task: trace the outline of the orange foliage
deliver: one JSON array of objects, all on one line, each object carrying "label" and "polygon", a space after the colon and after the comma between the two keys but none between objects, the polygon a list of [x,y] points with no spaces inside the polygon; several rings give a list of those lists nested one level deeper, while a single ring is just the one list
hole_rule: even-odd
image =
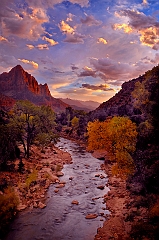
[{"label": "orange foliage", "polygon": [[88,133],[88,150],[104,149],[107,151],[109,159],[111,160],[115,160],[116,161],[116,165],[114,166],[113,171],[116,174],[124,175],[126,176],[133,172],[134,167],[133,160],[130,154],[134,152],[135,151],[136,141],[137,137],[136,124],[131,121],[128,117],[114,117],[112,118],[107,120],[103,122],[98,121],[100,120],[96,120],[93,122],[89,122],[88,125],[87,129]]}]

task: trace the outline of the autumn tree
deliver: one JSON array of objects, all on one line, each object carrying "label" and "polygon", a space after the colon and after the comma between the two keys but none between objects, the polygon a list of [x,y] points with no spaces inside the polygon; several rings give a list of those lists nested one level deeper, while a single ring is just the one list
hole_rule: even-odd
[{"label": "autumn tree", "polygon": [[122,176],[127,176],[133,172],[134,168],[134,164],[131,155],[135,150],[136,142],[137,137],[136,124],[131,121],[128,117],[114,117],[112,118],[107,120],[103,122],[98,121],[100,120],[96,120],[93,122],[89,122],[88,125],[87,129],[88,133],[88,150],[103,149],[107,151],[109,159],[116,162],[113,168],[113,173],[115,174],[119,174]]},{"label": "autumn tree", "polygon": [[71,121],[71,125],[74,129],[78,129],[77,128],[79,124],[79,119],[75,116]]},{"label": "autumn tree", "polygon": [[10,125],[11,125],[14,130],[16,127],[17,140],[21,142],[23,145],[25,154],[29,159],[30,147],[31,145],[35,139],[36,139],[44,141],[44,137],[41,135],[45,133],[45,139],[49,139],[51,140],[50,136],[54,137],[53,130],[53,129],[55,125],[54,119],[55,121],[55,115],[51,108],[48,106],[42,106],[40,107],[36,106],[32,103],[31,102],[22,100],[23,101],[18,101],[15,106],[11,115]]}]

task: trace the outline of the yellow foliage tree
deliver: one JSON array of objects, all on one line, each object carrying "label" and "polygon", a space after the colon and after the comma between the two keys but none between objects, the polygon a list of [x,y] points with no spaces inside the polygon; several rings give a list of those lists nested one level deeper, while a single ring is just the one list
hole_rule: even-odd
[{"label": "yellow foliage tree", "polygon": [[137,137],[136,124],[131,121],[128,117],[116,117],[116,116],[103,122],[99,122],[99,120],[95,120],[94,122],[89,122],[88,125],[87,129],[88,133],[88,150],[104,149],[107,151],[109,159],[115,161],[116,163],[114,167],[113,168],[113,173],[115,174],[119,174],[122,176],[127,176],[133,172],[134,168],[133,160],[130,154],[134,152],[135,151],[136,141]]}]

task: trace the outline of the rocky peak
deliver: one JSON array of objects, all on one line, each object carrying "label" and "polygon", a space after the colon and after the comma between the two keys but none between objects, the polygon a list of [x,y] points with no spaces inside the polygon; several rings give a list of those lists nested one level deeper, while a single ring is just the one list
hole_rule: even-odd
[{"label": "rocky peak", "polygon": [[49,105],[54,109],[52,110],[58,111],[65,110],[65,109],[68,105],[64,103],[60,100],[52,97],[49,89],[47,84],[38,84],[37,80],[30,74],[24,70],[21,66],[22,65],[18,65],[13,68],[7,73],[5,72],[0,75],[0,93],[16,100],[28,100],[38,105]]}]

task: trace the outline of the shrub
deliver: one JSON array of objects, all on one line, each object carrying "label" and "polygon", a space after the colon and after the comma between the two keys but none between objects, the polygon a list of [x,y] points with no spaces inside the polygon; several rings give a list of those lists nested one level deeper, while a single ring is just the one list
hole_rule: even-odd
[{"label": "shrub", "polygon": [[26,182],[26,186],[29,190],[30,185],[35,182],[36,182],[38,175],[38,171],[35,169],[33,169],[32,173],[29,174],[27,178],[25,184]]},{"label": "shrub", "polygon": [[17,207],[19,202],[17,196],[16,196],[13,188],[10,187],[6,188],[3,195],[0,195],[0,228],[0,232],[2,236],[5,233],[7,225],[8,225],[11,220],[15,215],[17,211]]}]

